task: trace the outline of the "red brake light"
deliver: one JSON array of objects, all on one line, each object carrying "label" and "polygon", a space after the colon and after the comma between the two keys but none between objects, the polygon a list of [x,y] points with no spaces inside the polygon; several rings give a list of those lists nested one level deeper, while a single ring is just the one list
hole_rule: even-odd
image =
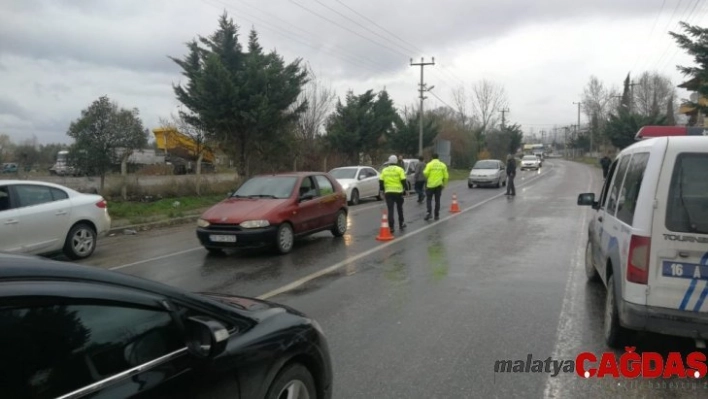
[{"label": "red brake light", "polygon": [[102,209],[107,208],[107,201],[105,200],[101,200],[95,204],[97,207],[102,208]]},{"label": "red brake light", "polygon": [[651,237],[646,237],[633,235],[630,240],[627,271],[627,281],[639,284],[647,284],[650,260],[650,251]]}]

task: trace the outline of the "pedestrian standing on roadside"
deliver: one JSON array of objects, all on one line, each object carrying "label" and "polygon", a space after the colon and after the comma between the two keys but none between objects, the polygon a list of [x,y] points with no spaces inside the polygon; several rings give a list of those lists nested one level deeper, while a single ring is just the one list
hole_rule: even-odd
[{"label": "pedestrian standing on roadside", "polygon": [[432,159],[426,166],[423,173],[426,179],[427,213],[425,220],[427,221],[432,218],[432,197],[435,196],[435,201],[434,216],[436,221],[439,220],[440,204],[442,191],[448,183],[449,177],[447,166],[439,160],[439,155],[435,152],[432,156]]},{"label": "pedestrian standing on roadside", "polygon": [[608,155],[606,153],[603,158],[600,161],[601,166],[603,171],[603,178],[606,179],[608,172],[610,166],[612,162]]},{"label": "pedestrian standing on roadside", "polygon": [[424,172],[426,165],[424,161],[424,157],[422,155],[418,157],[419,161],[416,165],[415,170],[415,190],[418,195],[418,199],[417,203],[420,204],[424,202],[425,196],[425,177]]},{"label": "pedestrian standing on roadside", "polygon": [[514,180],[516,173],[516,162],[515,158],[513,154],[509,154],[507,158],[506,171],[508,179],[507,180],[507,186],[506,195],[515,196],[515,187]]},{"label": "pedestrian standing on roadside", "polygon": [[391,155],[388,161],[388,165],[381,171],[379,184],[381,189],[384,193],[388,211],[388,225],[392,234],[395,230],[394,206],[395,204],[397,209],[400,229],[402,230],[407,227],[404,221],[403,208],[404,198],[403,194],[406,181],[404,169],[397,165],[397,156]]}]

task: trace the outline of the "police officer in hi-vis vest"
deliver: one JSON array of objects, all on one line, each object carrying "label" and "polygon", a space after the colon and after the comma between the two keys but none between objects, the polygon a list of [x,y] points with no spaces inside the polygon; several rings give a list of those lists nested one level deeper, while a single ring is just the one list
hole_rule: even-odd
[{"label": "police officer in hi-vis vest", "polygon": [[403,208],[406,177],[404,169],[397,165],[398,159],[395,155],[391,155],[388,160],[388,165],[381,171],[380,178],[380,188],[384,193],[388,210],[388,222],[391,233],[395,231],[394,204],[395,204],[397,209],[400,229],[402,230],[407,227],[404,221]]}]

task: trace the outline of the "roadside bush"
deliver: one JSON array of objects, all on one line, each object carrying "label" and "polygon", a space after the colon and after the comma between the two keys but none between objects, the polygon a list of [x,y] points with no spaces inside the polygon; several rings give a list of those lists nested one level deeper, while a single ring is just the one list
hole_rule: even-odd
[{"label": "roadside bush", "polygon": [[[126,185],[128,201],[135,201],[148,202],[160,199],[169,198],[197,196],[196,187],[196,176],[190,176],[186,177],[182,176],[181,178],[171,178],[164,183],[156,184],[141,184],[139,179],[133,177],[129,178]],[[202,176],[201,187],[201,196],[224,195],[235,190],[240,184],[238,180],[230,181],[222,181],[206,176]],[[109,200],[117,201],[122,200],[120,183],[109,185],[101,194]]]}]

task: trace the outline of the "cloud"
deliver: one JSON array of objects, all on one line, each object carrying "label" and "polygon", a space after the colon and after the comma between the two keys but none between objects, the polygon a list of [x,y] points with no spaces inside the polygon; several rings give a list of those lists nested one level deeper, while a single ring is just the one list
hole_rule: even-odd
[{"label": "cloud", "polygon": [[[452,88],[487,77],[504,85],[510,97],[513,119],[530,124],[555,122],[563,123],[573,119],[572,105],[591,73],[611,83],[626,75],[636,58],[651,65],[671,43],[663,29],[678,21],[669,19],[674,7],[666,7],[651,41],[645,41],[662,2],[655,0],[522,1],[518,0],[422,1],[271,0],[265,3],[246,0],[104,0],[4,0],[0,8],[0,82],[4,96],[0,100],[0,130],[17,138],[36,133],[41,141],[65,141],[68,124],[97,97],[106,94],[126,108],[138,107],[146,125],[152,127],[175,110],[177,104],[171,85],[181,79],[179,68],[167,56],[183,57],[187,41],[214,33],[219,15],[226,9],[240,27],[241,41],[245,42],[249,30],[255,26],[265,50],[276,49],[288,62],[300,57],[342,94],[347,90],[388,89],[397,105],[415,104],[420,70],[409,65],[410,58],[436,57],[436,66],[425,69],[426,81],[436,85],[436,94],[450,105]],[[444,105],[438,99],[430,98],[425,107]],[[681,9],[676,18],[690,13]]]}]

